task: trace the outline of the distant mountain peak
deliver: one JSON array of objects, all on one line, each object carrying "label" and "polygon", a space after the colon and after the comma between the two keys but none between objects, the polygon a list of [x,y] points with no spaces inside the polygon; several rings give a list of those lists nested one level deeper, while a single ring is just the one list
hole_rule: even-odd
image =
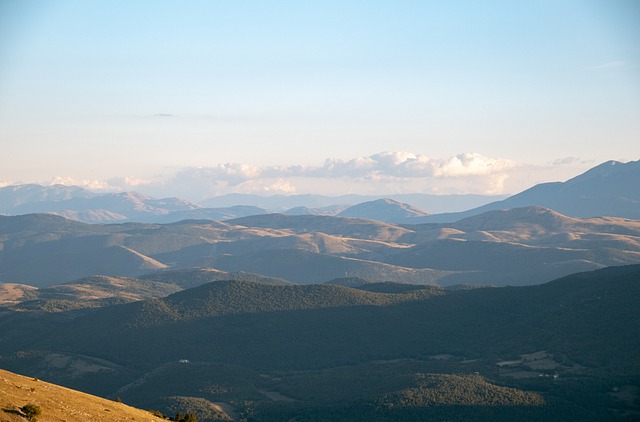
[{"label": "distant mountain peak", "polygon": [[533,206],[540,206],[554,210],[565,216],[585,218],[608,216],[632,219],[640,219],[640,160],[625,163],[614,160],[610,160],[592,168],[585,172],[565,182],[552,182],[539,184],[506,199],[488,204],[463,212],[428,216],[420,219],[420,222],[427,223],[453,222],[471,216],[494,210],[517,208]]},{"label": "distant mountain peak", "polygon": [[75,220],[94,223],[98,222],[102,223],[127,220],[140,221],[158,220],[163,217],[175,212],[182,212],[201,208],[199,205],[179,198],[166,198],[156,199],[134,191],[114,193],[96,193],[77,186],[56,185],[48,186],[43,186],[35,184],[28,184],[0,188],[0,213],[16,215],[34,213],[56,213]]},{"label": "distant mountain peak", "polygon": [[429,215],[429,213],[413,206],[390,198],[384,198],[365,202],[350,207],[338,214],[341,217],[348,217],[367,218],[385,222],[401,221],[408,218],[423,217]]},{"label": "distant mountain peak", "polygon": [[570,185],[589,182],[595,179],[605,179],[614,176],[623,177],[636,176],[636,177],[640,175],[640,161],[633,161],[625,163],[613,160],[609,160],[588,170],[585,172],[565,182],[565,185]]},{"label": "distant mountain peak", "polygon": [[128,191],[126,192],[121,192],[114,195],[134,200],[144,200],[149,199],[151,198],[143,194],[139,193],[135,191]]}]

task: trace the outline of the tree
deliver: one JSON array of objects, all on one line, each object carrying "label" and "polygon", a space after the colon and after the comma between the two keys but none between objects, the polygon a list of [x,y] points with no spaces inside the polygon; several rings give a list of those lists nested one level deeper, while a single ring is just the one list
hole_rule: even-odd
[{"label": "tree", "polygon": [[173,419],[174,421],[179,422],[198,422],[197,418],[195,413],[187,413],[184,415],[180,412],[179,411]]}]

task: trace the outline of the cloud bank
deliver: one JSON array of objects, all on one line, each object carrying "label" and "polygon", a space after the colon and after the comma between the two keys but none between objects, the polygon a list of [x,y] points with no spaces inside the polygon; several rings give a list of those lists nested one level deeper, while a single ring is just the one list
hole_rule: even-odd
[{"label": "cloud bank", "polygon": [[574,165],[579,165],[580,159],[573,157],[561,158],[546,166],[533,166],[502,158],[489,157],[473,152],[460,154],[444,159],[403,151],[394,151],[346,159],[326,159],[322,165],[316,166],[305,165],[261,166],[237,163],[225,163],[208,167],[184,168],[166,177],[154,180],[143,178],[123,177],[101,180],[56,177],[46,184],[75,185],[98,191],[107,192],[135,191],[157,197],[175,196],[197,202],[214,196],[232,193],[271,195],[276,194],[304,194],[308,193],[328,195],[355,194],[366,194],[377,195],[407,193],[452,194],[496,194],[515,193],[541,182],[560,180],[575,175]]},{"label": "cloud bank", "polygon": [[287,166],[258,166],[235,163],[219,164],[211,167],[182,169],[164,182],[163,189],[167,191],[180,191],[195,200],[231,192],[272,194],[315,193],[333,195],[352,193],[368,194],[375,193],[469,193],[498,194],[503,193],[505,182],[511,172],[521,167],[519,163],[506,159],[486,157],[477,153],[464,153],[445,159],[434,158],[424,155],[400,151],[377,154],[345,160],[337,159],[328,159],[320,166],[291,165]]},{"label": "cloud bank", "polygon": [[109,179],[107,180],[91,179],[77,178],[65,176],[56,176],[48,181],[39,184],[51,186],[55,185],[74,186],[78,186],[90,190],[101,192],[119,192],[131,190],[142,186],[154,184],[151,180],[132,177],[128,176]]}]

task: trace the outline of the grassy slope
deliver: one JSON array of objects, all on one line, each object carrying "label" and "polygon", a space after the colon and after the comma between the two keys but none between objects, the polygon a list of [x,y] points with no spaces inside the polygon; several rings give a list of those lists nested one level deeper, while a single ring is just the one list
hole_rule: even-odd
[{"label": "grassy slope", "polygon": [[19,408],[29,403],[37,404],[42,408],[42,412],[37,421],[45,422],[52,421],[82,422],[93,421],[129,421],[133,420],[149,422],[166,420],[152,415],[147,411],[134,408],[124,404],[101,398],[35,379],[0,370],[0,420],[8,422],[22,422],[26,420],[20,413]]}]

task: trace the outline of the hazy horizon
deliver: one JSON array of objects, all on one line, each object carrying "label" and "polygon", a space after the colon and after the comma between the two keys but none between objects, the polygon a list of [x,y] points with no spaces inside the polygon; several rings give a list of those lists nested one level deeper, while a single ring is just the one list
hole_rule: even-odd
[{"label": "hazy horizon", "polygon": [[608,160],[637,161],[640,129],[640,35],[640,4],[631,0],[545,1],[530,3],[506,1],[476,2],[263,2],[151,1],[94,3],[74,0],[26,1],[0,3],[0,186],[28,183],[77,185],[100,191],[138,191],[156,196],[176,196],[195,199],[231,193],[274,194],[384,195],[398,193],[463,194],[514,194],[541,182],[564,181]]}]

